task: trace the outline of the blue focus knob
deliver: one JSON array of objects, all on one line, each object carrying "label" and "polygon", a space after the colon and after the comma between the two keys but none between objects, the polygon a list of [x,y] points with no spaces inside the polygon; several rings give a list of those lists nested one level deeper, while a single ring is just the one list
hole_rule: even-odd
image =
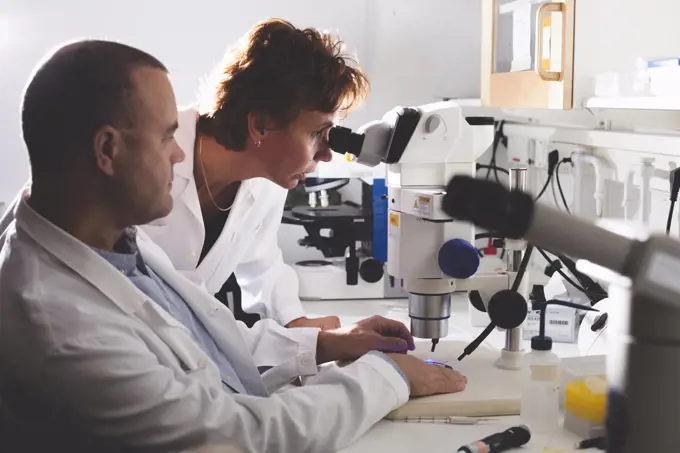
[{"label": "blue focus knob", "polygon": [[454,239],[448,241],[441,246],[438,255],[438,263],[442,272],[452,278],[459,279],[466,279],[474,275],[478,270],[480,263],[480,257],[476,248],[470,243],[462,239]]}]

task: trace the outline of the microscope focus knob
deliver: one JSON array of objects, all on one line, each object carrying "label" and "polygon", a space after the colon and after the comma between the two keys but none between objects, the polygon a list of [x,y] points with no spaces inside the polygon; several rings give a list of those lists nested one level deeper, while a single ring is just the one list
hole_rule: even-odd
[{"label": "microscope focus knob", "polygon": [[376,283],[381,280],[384,274],[384,268],[381,262],[373,258],[369,258],[362,262],[359,268],[359,274],[363,280],[369,283]]},{"label": "microscope focus knob", "polygon": [[479,251],[470,243],[462,239],[454,239],[448,241],[441,246],[438,255],[438,263],[441,271],[449,277],[457,279],[466,279],[474,275],[478,270],[480,263]]},{"label": "microscope focus knob", "polygon": [[487,309],[490,320],[499,327],[506,330],[518,327],[524,322],[528,313],[528,306],[524,297],[519,293],[509,289],[498,291],[489,301]]}]

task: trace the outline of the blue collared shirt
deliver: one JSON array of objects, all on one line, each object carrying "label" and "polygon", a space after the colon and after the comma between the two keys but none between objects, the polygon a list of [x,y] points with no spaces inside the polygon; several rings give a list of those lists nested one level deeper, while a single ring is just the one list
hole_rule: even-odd
[{"label": "blue collared shirt", "polygon": [[230,392],[249,394],[226,356],[219,348],[210,334],[191,308],[179,294],[145,264],[137,246],[133,230],[127,230],[116,244],[114,252],[95,249],[96,252],[129,278],[131,282],[189,330],[203,351],[210,357],[220,370],[224,389]]}]

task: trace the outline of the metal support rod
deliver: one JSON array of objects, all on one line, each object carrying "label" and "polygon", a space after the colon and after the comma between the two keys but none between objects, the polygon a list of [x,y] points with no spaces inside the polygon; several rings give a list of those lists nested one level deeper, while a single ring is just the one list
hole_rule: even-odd
[{"label": "metal support rod", "polygon": [[[528,172],[527,168],[517,167],[509,169],[509,182],[511,190],[518,189],[524,191],[527,189],[527,180]],[[521,327],[517,327],[506,331],[505,344],[505,349],[509,351],[521,351],[523,343],[523,332]],[[509,272],[517,273],[525,251],[517,250],[513,250],[507,252],[507,262],[506,267]],[[525,287],[525,285],[521,285],[520,288]],[[524,278],[528,278],[525,274]]]}]

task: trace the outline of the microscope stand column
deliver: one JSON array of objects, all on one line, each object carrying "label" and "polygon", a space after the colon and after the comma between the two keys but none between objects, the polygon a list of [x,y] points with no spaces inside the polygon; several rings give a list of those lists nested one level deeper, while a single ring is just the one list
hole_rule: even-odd
[{"label": "microscope stand column", "polygon": [[[520,365],[520,360],[523,353],[523,330],[521,326],[513,329],[506,330],[505,345],[501,352],[501,356],[496,363],[496,366],[503,369],[519,369]],[[525,245],[522,241],[506,241],[507,253],[507,271],[512,277],[510,281],[511,285],[517,273],[524,255]],[[527,184],[527,168],[509,168],[509,181],[510,189],[517,189],[525,191]],[[525,274],[522,283],[517,290],[527,299],[528,294],[525,294],[529,277]]]}]

